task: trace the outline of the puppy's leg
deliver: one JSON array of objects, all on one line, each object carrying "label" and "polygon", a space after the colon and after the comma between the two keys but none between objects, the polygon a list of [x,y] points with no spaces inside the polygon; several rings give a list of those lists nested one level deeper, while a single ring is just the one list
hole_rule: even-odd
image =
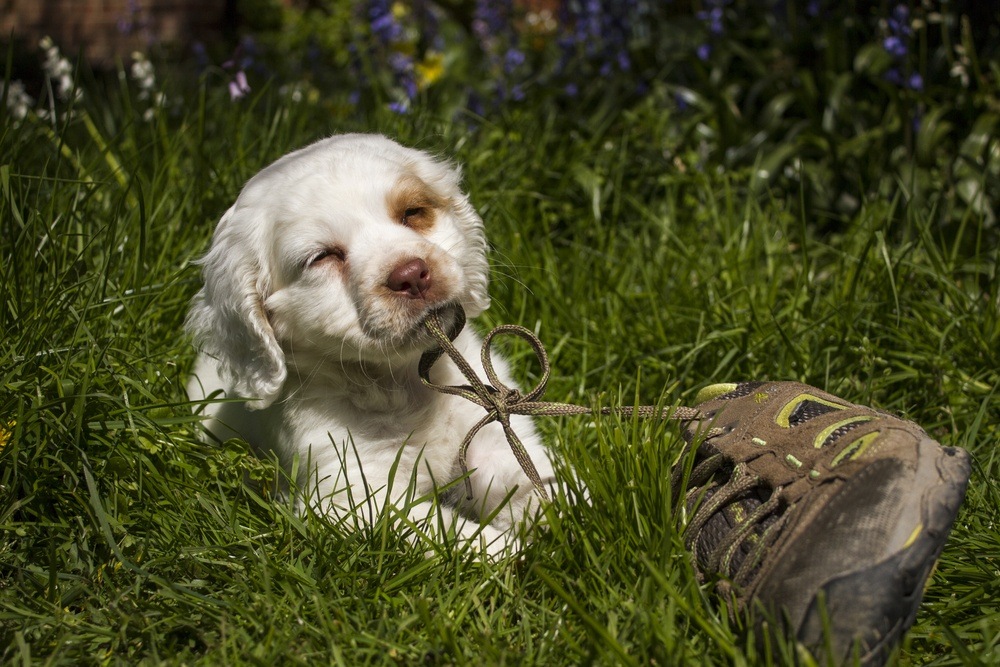
[{"label": "puppy's leg", "polygon": [[[461,495],[460,508],[484,521],[495,513],[489,524],[503,531],[515,532],[517,524],[533,520],[539,509],[541,500],[528,476],[521,467],[505,438],[500,424],[491,424],[483,429],[472,443],[467,454],[467,464],[471,474],[472,499],[467,498],[464,485],[457,490]],[[542,483],[550,495],[556,489],[556,479],[548,452],[541,442],[530,419],[525,417],[514,416],[511,421],[536,469]]]},{"label": "puppy's leg", "polygon": [[450,538],[468,544],[475,550],[494,558],[518,551],[519,543],[514,531],[501,529],[489,524],[484,524],[464,516],[449,506],[428,502],[422,502],[406,507],[407,517],[426,538],[417,542],[439,544]]},{"label": "puppy's leg", "polygon": [[[325,466],[325,474],[314,468],[315,479],[307,487],[316,501],[303,503],[347,526],[361,528],[363,524],[372,525],[384,512],[391,512],[394,518],[405,521],[412,529],[407,534],[415,546],[424,548],[429,556],[437,550],[427,545],[438,545],[450,540],[469,545],[473,550],[495,557],[518,550],[518,541],[514,531],[508,530],[511,521],[498,525],[484,524],[457,511],[452,507],[428,498],[435,488],[429,474],[414,474],[412,466],[398,460],[394,476],[390,479],[390,467],[368,460],[363,469],[358,463],[345,457],[337,467]],[[413,462],[418,470],[425,467],[419,458]]]}]

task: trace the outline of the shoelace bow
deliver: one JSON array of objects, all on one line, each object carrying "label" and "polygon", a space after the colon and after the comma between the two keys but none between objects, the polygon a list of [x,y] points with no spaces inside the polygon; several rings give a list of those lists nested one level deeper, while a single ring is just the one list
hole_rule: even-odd
[{"label": "shoelace bow", "polygon": [[[471,482],[468,477],[467,452],[473,438],[487,424],[497,421],[502,425],[507,440],[518,462],[540,496],[547,499],[548,494],[528,453],[510,423],[510,415],[553,416],[595,414],[592,408],[565,403],[541,401],[551,373],[551,368],[547,353],[538,337],[528,329],[517,325],[501,325],[486,333],[481,351],[481,361],[489,384],[483,382],[469,363],[452,343],[465,325],[465,314],[459,309],[455,324],[446,332],[436,312],[428,316],[424,325],[441,347],[427,352],[421,357],[418,368],[419,377],[426,386],[443,393],[460,396],[484,408],[487,414],[472,427],[461,443],[458,457],[462,472],[466,475],[465,486],[470,499],[472,494]],[[492,363],[492,345],[495,337],[509,335],[525,340],[531,347],[541,367],[541,377],[534,387],[526,393],[505,385],[499,378]],[[660,408],[653,406],[625,407],[601,407],[598,414],[666,418],[687,421],[695,419],[700,415],[698,410],[686,407]],[[469,383],[461,386],[435,384],[429,378],[430,368],[444,352],[449,356]]]}]

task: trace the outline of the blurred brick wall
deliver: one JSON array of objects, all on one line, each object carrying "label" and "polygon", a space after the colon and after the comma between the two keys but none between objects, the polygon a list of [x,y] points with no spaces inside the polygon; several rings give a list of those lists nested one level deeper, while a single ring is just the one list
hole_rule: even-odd
[{"label": "blurred brick wall", "polygon": [[0,36],[5,39],[12,34],[32,47],[45,35],[49,35],[66,55],[81,53],[94,65],[112,65],[117,58],[126,58],[134,50],[148,50],[150,43],[183,45],[197,38],[203,38],[221,27],[227,13],[227,0],[0,0]]}]

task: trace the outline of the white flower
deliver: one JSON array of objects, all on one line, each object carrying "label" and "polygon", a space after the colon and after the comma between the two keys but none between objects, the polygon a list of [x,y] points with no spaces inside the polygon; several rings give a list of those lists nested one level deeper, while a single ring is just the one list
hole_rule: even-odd
[{"label": "white flower", "polygon": [[149,106],[143,113],[143,119],[148,122],[152,122],[155,118],[155,109],[166,106],[166,97],[163,92],[157,90],[154,64],[142,53],[137,51],[132,53],[133,62],[130,69],[130,74],[139,89],[137,99],[149,102]]},{"label": "white flower", "polygon": [[290,84],[282,85],[279,89],[279,94],[292,100],[292,102],[297,103],[301,102],[304,98],[303,84],[299,83]]},{"label": "white flower", "polygon": [[146,90],[150,90],[155,87],[155,74],[153,64],[140,52],[134,52],[132,55],[134,61],[131,67],[131,74],[141,89]]},{"label": "white flower", "polygon": [[132,77],[136,82],[140,91],[138,97],[141,100],[150,99],[156,87],[156,83],[154,67],[151,61],[146,58],[140,51],[132,53],[133,63],[131,67],[131,73]]},{"label": "white flower", "polygon": [[0,97],[6,92],[6,103],[9,113],[14,119],[19,121],[25,118],[35,101],[26,93],[23,83],[20,80],[10,81],[9,88],[0,80]]},{"label": "white flower", "polygon": [[549,9],[543,9],[538,12],[528,12],[525,18],[528,26],[531,30],[543,34],[552,34],[558,27],[558,23],[555,17]]},{"label": "white flower", "polygon": [[46,36],[40,40],[40,46],[45,52],[45,60],[43,64],[43,69],[48,79],[54,82],[57,95],[63,100],[78,99],[81,94],[74,84],[72,76],[73,67],[69,60],[62,56],[59,50],[50,37]]}]

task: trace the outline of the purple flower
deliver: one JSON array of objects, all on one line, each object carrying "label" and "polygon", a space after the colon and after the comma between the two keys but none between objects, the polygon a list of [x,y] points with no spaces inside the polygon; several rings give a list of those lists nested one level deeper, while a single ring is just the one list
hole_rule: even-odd
[{"label": "purple flower", "polygon": [[707,43],[703,43],[697,47],[696,52],[697,57],[702,61],[707,61],[711,54],[712,50],[711,45]]},{"label": "purple flower", "polygon": [[618,66],[621,71],[626,72],[630,70],[631,66],[631,60],[627,52],[623,50],[618,53]]},{"label": "purple flower", "polygon": [[714,35],[721,35],[723,32],[723,10],[721,6],[715,6],[708,10],[697,12],[696,17],[707,24],[710,33]]},{"label": "purple flower", "polygon": [[476,0],[473,12],[473,32],[486,59],[488,69],[492,72],[495,83],[496,99],[502,101],[513,97],[516,102],[517,97],[511,94],[511,86],[516,85],[518,72],[527,58],[519,47],[521,36],[514,21],[515,9],[514,0]]},{"label": "purple flower", "polygon": [[118,17],[117,24],[118,31],[125,35],[131,35],[140,24],[142,20],[141,14],[142,10],[137,0],[128,0],[126,8],[126,13]]},{"label": "purple flower", "polygon": [[255,57],[259,52],[256,42],[251,36],[244,36],[240,41],[230,58],[220,66],[224,69],[252,70],[265,71],[264,67],[256,62]]},{"label": "purple flower", "polygon": [[324,54],[321,47],[314,37],[310,37],[309,44],[306,50],[306,59],[312,64],[318,64]]},{"label": "purple flower", "polygon": [[923,91],[924,85],[922,76],[916,72],[906,74],[910,69],[908,56],[910,51],[909,44],[912,38],[912,29],[909,23],[910,15],[909,7],[904,4],[898,4],[894,8],[885,23],[887,33],[882,42],[883,49],[891,56],[894,62],[892,67],[884,74],[884,79],[891,84],[898,87],[916,91]]},{"label": "purple flower", "polygon": [[398,52],[392,52],[389,56],[388,63],[393,72],[397,73],[397,74],[409,71],[412,67],[412,59],[404,53]]},{"label": "purple flower", "polygon": [[246,96],[251,90],[247,80],[246,74],[243,70],[239,70],[235,75],[233,79],[229,82],[228,87],[231,98],[231,101],[236,101]]},{"label": "purple flower", "polygon": [[[473,31],[478,39],[486,46],[491,40],[505,36],[510,37],[514,35],[514,30],[511,18],[513,11],[513,0],[477,0],[474,9]],[[489,51],[488,47],[483,49]]]},{"label": "purple flower", "polygon": [[525,62],[526,58],[524,53],[518,49],[512,47],[507,50],[504,57],[504,71],[508,74],[512,73]]},{"label": "purple flower", "polygon": [[479,94],[473,89],[469,89],[466,107],[470,113],[476,116],[482,116],[485,114],[485,110],[483,102]]},{"label": "purple flower", "polygon": [[894,8],[890,17],[887,21],[888,28],[892,33],[900,35],[910,35],[912,31],[909,22],[909,8],[903,4],[899,4]]},{"label": "purple flower", "polygon": [[648,10],[645,3],[638,0],[587,0],[583,2],[560,2],[559,24],[567,29],[561,32],[557,43],[563,54],[555,71],[561,73],[567,70],[573,62],[582,56],[587,65],[594,67],[600,76],[607,76],[615,70],[630,71],[632,64],[629,48],[635,26],[642,24],[644,15]]},{"label": "purple flower", "polygon": [[406,114],[408,111],[408,104],[404,102],[397,101],[395,102],[391,102],[388,106],[389,109],[395,113],[400,114]]},{"label": "purple flower", "polygon": [[369,9],[370,27],[374,36],[385,45],[396,41],[402,36],[403,28],[398,22],[393,14],[391,4],[383,0],[371,0]]},{"label": "purple flower", "polygon": [[411,77],[402,79],[401,84],[406,95],[409,100],[413,100],[417,96],[418,88],[416,81]]},{"label": "purple flower", "polygon": [[199,70],[203,70],[209,66],[210,62],[205,45],[202,41],[197,41],[192,44],[192,52],[195,58],[196,63]]},{"label": "purple flower", "polygon": [[907,47],[903,40],[895,35],[891,35],[883,40],[883,49],[895,58],[903,58],[907,53]]}]

